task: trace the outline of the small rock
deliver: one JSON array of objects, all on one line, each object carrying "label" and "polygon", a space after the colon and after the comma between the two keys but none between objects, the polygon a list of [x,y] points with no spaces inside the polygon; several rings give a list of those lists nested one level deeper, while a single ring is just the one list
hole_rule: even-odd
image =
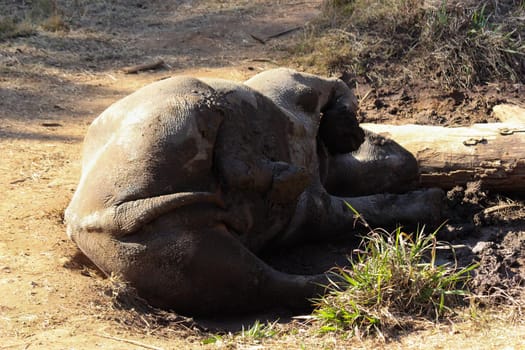
[{"label": "small rock", "polygon": [[486,248],[492,245],[492,242],[484,241],[480,241],[476,243],[476,245],[472,248],[472,252],[475,254],[479,254],[480,253]]}]

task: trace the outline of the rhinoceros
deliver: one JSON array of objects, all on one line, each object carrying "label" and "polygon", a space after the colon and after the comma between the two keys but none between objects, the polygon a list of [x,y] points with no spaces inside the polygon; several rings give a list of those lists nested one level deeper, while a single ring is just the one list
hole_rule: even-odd
[{"label": "rhinoceros", "polygon": [[261,249],[313,239],[328,239],[332,236],[352,231],[355,220],[345,202],[349,203],[374,223],[430,218],[428,207],[417,204],[423,201],[437,205],[440,195],[435,191],[417,191],[402,195],[370,194],[379,191],[393,191],[396,187],[385,170],[391,169],[399,186],[413,182],[417,176],[417,165],[412,156],[390,141],[363,131],[356,121],[357,100],[350,89],[340,79],[320,77],[287,69],[276,69],[261,73],[243,83],[215,79],[180,76],[155,82],[116,102],[93,121],[85,136],[80,182],[65,213],[68,235],[89,258],[106,274],[118,274],[138,290],[139,294],[153,305],[191,315],[244,312],[274,306],[283,306],[294,309],[309,306],[309,298],[321,295],[328,280],[326,275],[292,275],[275,270],[257,256]]}]

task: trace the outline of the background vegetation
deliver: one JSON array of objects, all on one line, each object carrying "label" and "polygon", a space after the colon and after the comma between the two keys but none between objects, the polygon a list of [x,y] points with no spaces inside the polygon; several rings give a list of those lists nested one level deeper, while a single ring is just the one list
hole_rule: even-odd
[{"label": "background vegetation", "polygon": [[[525,82],[525,1],[521,0],[424,0],[326,0],[324,4],[324,15],[319,21],[311,25],[300,45],[295,48],[299,56],[298,61],[303,65],[316,68],[320,73],[347,71],[356,76],[366,75],[369,80],[379,85],[391,79],[402,77],[406,80],[413,78],[429,79],[446,87],[467,87],[497,79],[513,82]],[[398,66],[398,74],[394,77],[385,72],[392,72],[392,65]]]}]

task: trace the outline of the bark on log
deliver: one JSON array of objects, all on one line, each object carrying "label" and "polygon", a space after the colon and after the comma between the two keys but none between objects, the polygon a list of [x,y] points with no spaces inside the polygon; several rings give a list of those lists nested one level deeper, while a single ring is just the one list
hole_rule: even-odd
[{"label": "bark on log", "polygon": [[512,192],[525,193],[525,121],[518,121],[514,120],[510,122],[500,123],[476,124],[466,127],[448,128],[439,126],[362,124],[362,127],[375,133],[391,138],[412,153],[418,161],[420,168],[420,177],[421,185],[425,187],[438,187],[447,189],[473,181],[481,181],[482,188],[503,192]]}]

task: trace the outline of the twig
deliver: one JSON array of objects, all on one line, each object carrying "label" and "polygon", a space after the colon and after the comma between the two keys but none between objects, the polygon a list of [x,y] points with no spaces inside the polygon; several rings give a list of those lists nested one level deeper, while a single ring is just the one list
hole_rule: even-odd
[{"label": "twig", "polygon": [[114,81],[115,81],[119,80],[112,75],[107,73],[106,73],[106,77],[107,76]]},{"label": "twig", "polygon": [[138,346],[148,349],[159,350],[164,350],[163,348],[157,347],[132,340],[128,339],[120,338],[102,334],[103,335],[97,334],[97,336],[113,340],[122,342],[127,343]]},{"label": "twig", "polygon": [[512,203],[508,204],[502,204],[494,206],[488,208],[483,210],[483,214],[487,215],[488,214],[499,211],[512,208],[517,208],[521,206],[520,204]]},{"label": "twig", "polygon": [[257,36],[253,34],[250,34],[251,37],[255,40],[264,45],[266,42],[266,40]]},{"label": "twig", "polygon": [[157,61],[149,63],[141,64],[129,67],[122,68],[122,71],[126,74],[132,74],[140,72],[138,71],[151,70],[158,69],[166,66],[164,61],[162,60],[157,60]]},{"label": "twig", "polygon": [[367,99],[370,94],[371,93],[375,90],[373,89],[371,89],[367,91],[364,96],[360,99],[358,104],[360,105]]},{"label": "twig", "polygon": [[59,127],[63,126],[62,124],[55,122],[43,122],[41,125],[45,127]]},{"label": "twig", "polygon": [[25,182],[25,181],[30,179],[31,178],[27,177],[26,178],[14,180],[15,181],[10,182],[11,185],[19,183]]},{"label": "twig", "polygon": [[296,26],[298,27],[291,28],[277,33],[272,35],[268,36],[266,40],[267,41],[270,39],[276,38],[293,32],[298,30],[302,28],[302,26]]},{"label": "twig", "polygon": [[268,58],[252,58],[254,59],[249,59],[245,61],[248,62],[260,62],[271,63],[275,65],[280,65],[277,62]]},{"label": "twig", "polygon": [[304,27],[301,26],[297,26],[289,29],[284,30],[275,34],[270,35],[265,38],[260,37],[253,34],[249,35],[255,40],[262,44],[266,44],[270,39],[273,39],[291,33],[300,29]]},{"label": "twig", "polygon": [[140,314],[140,319],[144,322],[147,328],[148,328],[152,327],[150,325],[145,318],[141,315]]}]

